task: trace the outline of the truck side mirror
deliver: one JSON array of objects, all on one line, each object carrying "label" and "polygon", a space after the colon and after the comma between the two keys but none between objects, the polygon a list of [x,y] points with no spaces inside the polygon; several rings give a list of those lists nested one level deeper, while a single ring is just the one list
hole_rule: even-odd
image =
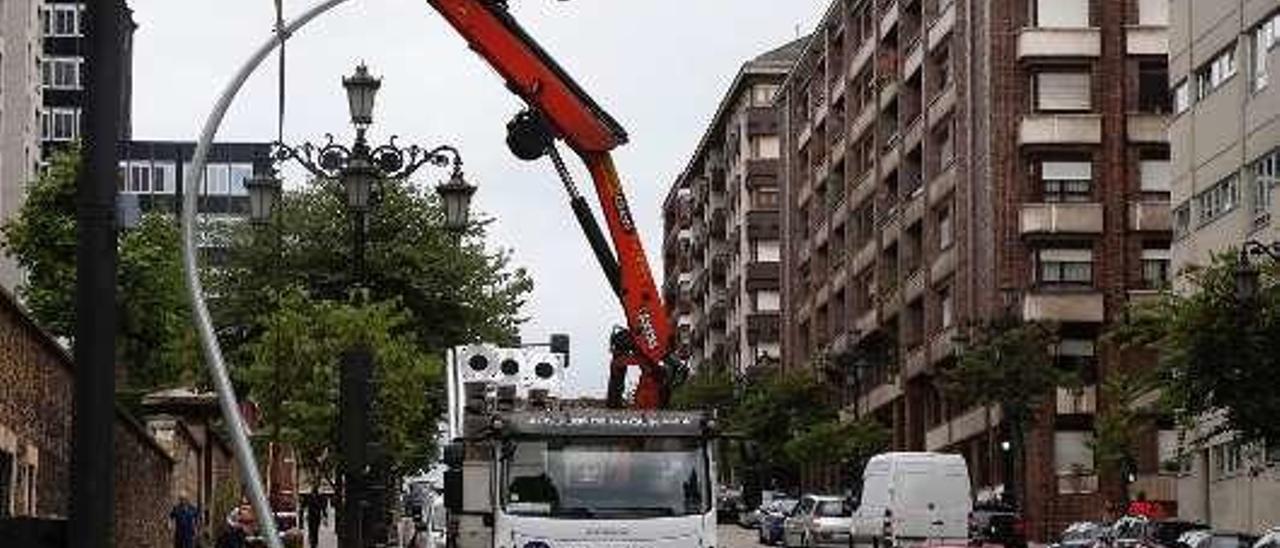
[{"label": "truck side mirror", "polygon": [[564,365],[565,369],[569,367],[570,346],[570,337],[566,334],[552,334],[550,337],[550,350],[554,353],[563,354],[565,358]]}]

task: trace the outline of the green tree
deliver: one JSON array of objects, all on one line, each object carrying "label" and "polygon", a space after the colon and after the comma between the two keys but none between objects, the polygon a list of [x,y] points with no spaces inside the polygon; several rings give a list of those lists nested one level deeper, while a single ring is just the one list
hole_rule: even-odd
[{"label": "green tree", "polygon": [[731,416],[736,406],[738,389],[731,374],[714,369],[708,369],[695,374],[674,389],[671,396],[671,407],[683,410],[698,410],[715,411],[719,416],[726,417]]},{"label": "green tree", "polygon": [[952,368],[944,371],[942,382],[945,393],[956,403],[999,407],[1009,430],[1017,501],[1025,501],[1025,439],[1039,409],[1059,387],[1070,387],[1078,384],[1079,374],[1057,368],[1050,350],[1055,341],[1054,330],[1045,324],[1024,322],[1013,318],[1003,318],[975,326],[973,339]]},{"label": "green tree", "polygon": [[826,402],[825,388],[807,371],[788,371],[777,367],[756,372],[741,390],[738,404],[729,418],[729,428],[752,444],[754,464],[759,467],[765,479],[772,479],[791,486],[798,480],[801,463],[793,459],[786,449],[787,443],[808,431],[816,424],[837,419],[837,413]]},{"label": "green tree", "polygon": [[1094,436],[1091,445],[1095,468],[1100,478],[1111,481],[1117,488],[1103,490],[1104,496],[1119,497],[1110,501],[1115,504],[1128,503],[1125,486],[1127,475],[1136,462],[1136,455],[1141,429],[1148,417],[1138,406],[1140,399],[1155,387],[1155,375],[1151,368],[1112,372],[1103,380],[1099,399],[1104,403],[1099,409],[1095,419]]},{"label": "green tree", "polygon": [[[511,267],[509,252],[486,250],[483,240],[485,223],[474,224],[466,238],[459,239],[443,228],[443,210],[436,196],[404,182],[387,181],[377,196],[378,202],[369,214],[364,284],[372,301],[396,300],[414,317],[408,326],[422,351],[440,353],[449,346],[477,340],[504,342],[513,338],[524,319],[520,311],[533,285],[524,269]],[[219,298],[214,312],[228,348],[233,353],[262,332],[261,318],[273,308],[274,294],[286,284],[299,284],[315,299],[346,301],[354,287],[352,231],[341,186],[333,181],[317,181],[286,193],[283,209],[271,228],[239,224],[222,227],[229,246],[226,263],[209,283]]]},{"label": "green tree", "polygon": [[1241,302],[1236,294],[1237,253],[1229,252],[1214,257],[1209,265],[1189,268],[1181,274],[1183,290],[1164,293],[1156,300],[1131,308],[1126,322],[1114,331],[1113,338],[1126,346],[1155,350],[1159,357],[1157,385],[1163,396],[1163,405],[1176,413],[1182,422],[1190,423],[1209,415],[1222,418],[1220,430],[1233,430],[1246,442],[1280,439],[1280,397],[1262,387],[1276,386],[1280,366],[1280,264],[1272,260],[1261,268],[1258,295],[1249,301]]},{"label": "green tree", "polygon": [[333,478],[338,464],[331,449],[337,446],[337,407],[341,356],[345,350],[359,344],[370,349],[375,361],[376,398],[374,404],[379,435],[396,475],[427,467],[433,459],[436,423],[441,402],[435,400],[431,387],[442,382],[442,363],[439,357],[422,352],[414,338],[409,313],[394,300],[361,305],[312,299],[297,287],[287,289],[278,300],[278,308],[264,318],[264,333],[246,348],[252,358],[240,371],[241,379],[251,385],[260,400],[282,403],[273,423],[280,426],[281,439],[295,448],[303,466],[316,478]]},{"label": "green tree", "polygon": [[791,461],[804,465],[841,465],[850,478],[859,476],[862,468],[871,457],[887,449],[890,441],[889,431],[874,419],[862,418],[853,421],[827,420],[813,425],[783,445],[783,450]]},{"label": "green tree", "polygon": [[[144,390],[189,381],[195,376],[196,356],[194,333],[191,327],[180,258],[181,243],[174,218],[160,214],[145,214],[138,225],[118,232],[119,251],[117,305],[119,311],[118,354],[127,371],[124,390]],[[55,153],[49,165],[29,188],[27,200],[17,215],[0,227],[2,251],[15,258],[27,273],[27,281],[17,291],[38,323],[52,334],[72,341],[75,327],[76,195],[81,156],[76,148]]]}]

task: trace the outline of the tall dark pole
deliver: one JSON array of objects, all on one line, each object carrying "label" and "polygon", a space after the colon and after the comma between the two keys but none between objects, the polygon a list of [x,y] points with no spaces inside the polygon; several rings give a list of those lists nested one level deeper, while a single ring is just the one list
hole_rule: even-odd
[{"label": "tall dark pole", "polygon": [[82,117],[84,124],[84,158],[78,182],[77,215],[75,366],[68,538],[71,548],[106,547],[113,537],[114,459],[114,406],[117,315],[115,306],[117,257],[115,213],[118,161],[118,139],[121,133],[124,2],[105,0],[87,3],[87,99]]},{"label": "tall dark pole", "polygon": [[[373,366],[371,352],[361,344],[348,349],[342,356],[340,394],[340,419],[342,434],[343,473],[345,489],[343,509],[343,548],[365,548],[374,540],[370,520],[368,443],[370,430],[369,409],[373,396],[370,386]],[[352,269],[356,303],[363,303],[365,287],[364,270],[366,239],[366,211],[361,207],[353,207],[351,213],[353,246]]]}]

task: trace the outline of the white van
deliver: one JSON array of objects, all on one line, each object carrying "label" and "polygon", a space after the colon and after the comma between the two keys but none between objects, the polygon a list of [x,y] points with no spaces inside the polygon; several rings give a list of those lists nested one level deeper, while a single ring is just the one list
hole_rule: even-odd
[{"label": "white van", "polygon": [[854,545],[859,547],[900,548],[923,545],[965,545],[969,538],[969,517],[972,509],[971,484],[966,463],[960,455],[932,453],[886,453],[871,458],[864,471],[861,497],[853,518],[852,535]]}]

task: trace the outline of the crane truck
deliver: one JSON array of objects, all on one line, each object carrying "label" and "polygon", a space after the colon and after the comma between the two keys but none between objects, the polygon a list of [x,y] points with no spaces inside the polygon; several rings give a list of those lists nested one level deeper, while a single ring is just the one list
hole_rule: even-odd
[{"label": "crane truck", "polygon": [[[570,207],[625,314],[627,327],[616,329],[610,338],[609,380],[604,406],[569,405],[559,395],[559,381],[569,358],[566,338],[554,338],[548,349],[507,348],[483,343],[452,348],[447,359],[450,439],[445,448],[445,497],[449,515],[449,545],[459,548],[685,548],[707,548],[716,546],[714,491],[715,463],[711,441],[716,431],[714,418],[702,413],[666,410],[672,387],[684,377],[684,365],[674,352],[673,329],[654,280],[610,152],[628,140],[624,128],[596,103],[517,22],[504,0],[427,0],[526,105],[507,125],[507,144],[516,157],[528,161],[549,158],[568,195]],[[570,148],[587,167],[609,237],[605,234],[557,149],[561,142]],[[640,373],[632,397],[625,396],[627,372],[635,367]]]}]

